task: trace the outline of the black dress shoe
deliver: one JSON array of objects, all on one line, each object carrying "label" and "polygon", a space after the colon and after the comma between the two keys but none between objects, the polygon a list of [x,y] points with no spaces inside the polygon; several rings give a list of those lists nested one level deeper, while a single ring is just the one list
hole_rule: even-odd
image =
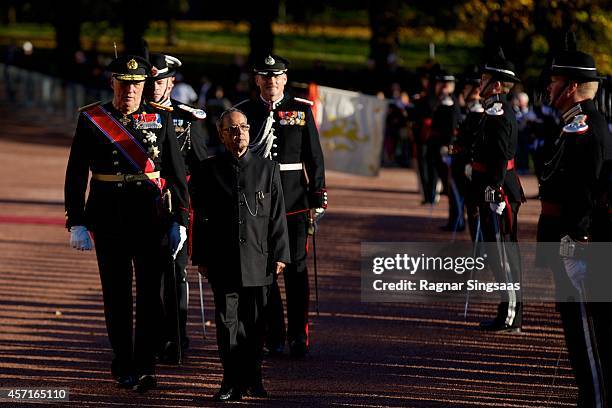
[{"label": "black dress shoe", "polygon": [[253,386],[251,386],[246,389],[245,394],[247,396],[258,398],[265,398],[269,397],[269,395],[262,383]]},{"label": "black dress shoe", "polygon": [[297,341],[292,341],[290,344],[290,354],[292,358],[304,358],[309,351],[308,347],[304,341],[299,341],[295,340]]},{"label": "black dress shoe", "polygon": [[157,387],[157,380],[155,375],[147,374],[148,375],[143,375],[139,377],[138,382],[133,388],[134,391],[141,393],[143,393],[149,390],[153,389]]},{"label": "black dress shoe", "polygon": [[235,387],[231,387],[221,386],[221,388],[214,394],[213,399],[216,401],[237,401],[242,399],[242,395],[239,389]]},{"label": "black dress shoe", "polygon": [[493,319],[495,320],[486,321],[480,323],[480,327],[481,331],[496,332],[521,333],[521,326],[515,326],[507,325],[503,320],[499,319]]},{"label": "black dress shoe", "polygon": [[116,379],[117,386],[121,388],[130,388],[134,387],[137,383],[137,380],[135,376],[129,375],[125,375],[123,376],[118,376]]}]

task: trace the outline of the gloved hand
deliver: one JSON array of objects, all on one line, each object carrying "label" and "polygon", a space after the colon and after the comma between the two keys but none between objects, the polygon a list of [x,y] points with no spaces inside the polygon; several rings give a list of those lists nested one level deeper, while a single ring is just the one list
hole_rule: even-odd
[{"label": "gloved hand", "polygon": [[575,258],[571,257],[564,257],[563,261],[565,268],[567,274],[574,287],[579,291],[581,291],[582,283],[585,279],[587,274],[587,267],[586,262],[580,259]]},{"label": "gloved hand", "polygon": [[314,236],[315,231],[318,227],[318,223],[323,217],[325,213],[325,209],[323,208],[315,208],[311,214],[311,216],[308,231],[308,235],[312,236],[313,234]]},{"label": "gloved hand", "polygon": [[323,208],[315,208],[314,211],[314,222],[317,223],[322,219],[325,214],[325,211],[327,211]]},{"label": "gloved hand", "polygon": [[470,164],[466,164],[464,169],[464,173],[467,178],[471,181],[472,179],[472,165]]},{"label": "gloved hand", "polygon": [[81,250],[91,250],[93,247],[92,243],[91,238],[87,229],[85,226],[72,226],[70,229],[70,243],[72,247]]},{"label": "gloved hand", "polygon": [[498,203],[489,203],[490,207],[491,210],[499,215],[502,215],[504,210],[506,206],[506,202],[502,201]]},{"label": "gloved hand", "polygon": [[180,225],[175,221],[171,226],[168,232],[169,245],[172,253],[172,256],[175,260],[178,253],[182,248],[187,238],[187,231],[185,226]]}]

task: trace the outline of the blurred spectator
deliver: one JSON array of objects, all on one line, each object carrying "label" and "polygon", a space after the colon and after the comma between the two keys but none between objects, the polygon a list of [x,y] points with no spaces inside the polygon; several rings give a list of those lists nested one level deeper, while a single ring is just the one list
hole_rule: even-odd
[{"label": "blurred spectator", "polygon": [[195,104],[198,99],[198,96],[192,86],[184,82],[184,78],[181,73],[177,73],[175,79],[175,84],[173,89],[171,93],[171,98],[176,100],[182,103],[191,105]]},{"label": "blurred spectator", "polygon": [[201,84],[197,105],[198,107],[203,108],[206,106],[208,94],[213,85],[209,78],[205,76],[202,76],[201,81],[200,79]]},{"label": "blurred spectator", "polygon": [[208,150],[210,155],[216,154],[218,148],[222,145],[219,138],[216,123],[220,116],[225,110],[229,109],[232,105],[229,99],[225,97],[224,88],[219,85],[214,88],[214,93],[208,100],[206,107],[207,117],[205,122],[209,136]]},{"label": "blurred spectator", "polygon": [[515,160],[516,169],[519,174],[525,174],[529,172],[529,148],[530,144],[533,139],[534,125],[538,119],[533,109],[529,104],[529,96],[524,92],[520,92],[513,97],[512,104],[516,117],[518,125],[518,145]]}]

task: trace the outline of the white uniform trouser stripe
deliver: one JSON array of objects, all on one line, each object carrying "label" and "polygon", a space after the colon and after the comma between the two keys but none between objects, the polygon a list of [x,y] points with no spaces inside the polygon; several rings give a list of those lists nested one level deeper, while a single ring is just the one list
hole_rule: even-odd
[{"label": "white uniform trouser stripe", "polygon": [[592,342],[591,329],[584,301],[583,291],[581,289],[580,294],[581,299],[580,306],[580,310],[586,349],[589,361],[592,376],[595,406],[597,408],[604,408],[602,398],[600,382],[599,365],[595,358],[595,354],[593,348],[598,346]]}]

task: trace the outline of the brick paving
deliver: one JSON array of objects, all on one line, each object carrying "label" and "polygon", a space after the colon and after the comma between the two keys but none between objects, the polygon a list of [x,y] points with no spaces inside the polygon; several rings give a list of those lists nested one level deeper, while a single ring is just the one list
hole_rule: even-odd
[{"label": "brick paving", "polygon": [[[360,243],[366,241],[449,241],[450,235],[439,230],[448,209],[444,200],[434,208],[420,206],[415,173],[405,169],[385,169],[375,179],[328,172],[330,205],[317,238],[319,262],[320,316],[312,318],[313,351],[306,360],[297,362],[286,358],[265,360],[265,383],[272,396],[268,401],[246,400],[236,404],[286,407],[325,406],[386,407],[570,407],[576,404],[576,389],[568,361],[558,314],[552,304],[527,304],[523,335],[482,334],[477,328],[478,321],[493,314],[494,304],[472,304],[467,323],[462,320],[462,304],[362,303],[360,297]],[[221,373],[212,323],[207,340],[202,338],[196,273],[192,269],[189,325],[192,347],[183,367],[159,366],[160,388],[143,396],[116,388],[109,374],[110,351],[105,330],[100,286],[94,252],[79,252],[69,248],[67,231],[63,227],[63,179],[72,129],[65,131],[53,120],[31,120],[0,106],[0,162],[3,170],[0,196],[0,387],[57,387],[70,389],[71,403],[40,403],[31,406],[118,407],[186,407],[217,406],[209,399],[220,383]],[[538,202],[532,199],[520,210],[521,240],[533,242],[538,211]],[[553,285],[549,274],[544,272],[532,282],[544,286]],[[206,284],[206,316],[213,316],[210,290]],[[525,178],[528,196],[535,194],[535,180]],[[0,401],[0,406],[28,406],[24,402],[14,405]],[[467,240],[467,232],[456,239]]]}]

